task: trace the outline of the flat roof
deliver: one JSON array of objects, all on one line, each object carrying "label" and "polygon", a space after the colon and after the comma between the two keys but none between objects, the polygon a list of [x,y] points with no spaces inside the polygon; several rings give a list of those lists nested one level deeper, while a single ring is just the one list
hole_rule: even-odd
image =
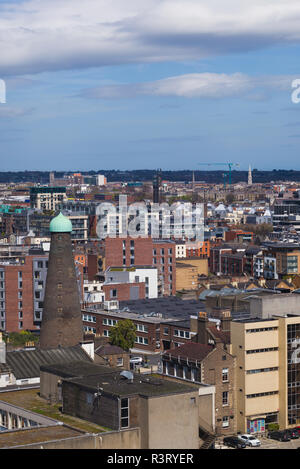
[{"label": "flat roof", "polygon": [[10,431],[4,432],[0,432],[0,448],[2,449],[16,447],[21,447],[27,445],[40,443],[54,440],[58,440],[77,437],[83,435],[85,432],[77,430],[68,426],[62,425],[55,425],[57,426],[41,427],[34,427],[27,429]]},{"label": "flat roof", "polygon": [[[151,397],[197,391],[200,385],[189,384],[170,381],[166,379],[152,375],[144,375],[137,373],[129,372],[133,379],[129,379],[121,375],[122,370],[102,365],[94,365],[94,369],[89,374],[81,375],[79,369],[72,377],[72,368],[69,364],[65,365],[61,364],[55,365],[46,366],[41,367],[41,371],[49,372],[63,377],[64,381],[73,383],[93,393],[98,392],[108,395],[117,396],[122,396],[139,395],[147,397]],[[65,377],[69,374],[69,378]]]}]

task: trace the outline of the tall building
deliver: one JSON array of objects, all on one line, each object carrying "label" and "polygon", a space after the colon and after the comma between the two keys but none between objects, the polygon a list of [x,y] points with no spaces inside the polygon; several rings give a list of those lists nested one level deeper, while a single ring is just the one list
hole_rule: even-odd
[{"label": "tall building", "polygon": [[40,187],[30,187],[30,200],[31,208],[35,208],[41,210],[51,210],[55,211],[60,203],[67,201],[66,191],[66,187]]},{"label": "tall building", "polygon": [[161,174],[161,170],[158,170],[153,179],[153,203],[158,203],[158,205],[161,201],[161,180],[162,182]]},{"label": "tall building", "polygon": [[251,167],[249,164],[248,177],[248,185],[251,186],[252,184],[252,174]]},{"label": "tall building", "polygon": [[20,253],[18,258],[8,259],[0,263],[0,329],[7,332],[19,332],[27,329],[31,330],[38,329],[40,324],[43,309],[44,289],[47,273],[48,255],[41,250],[35,249],[31,249],[28,254]]},{"label": "tall building", "polygon": [[72,229],[72,224],[70,220],[61,213],[50,222],[51,243],[44,301],[43,315],[41,325],[40,348],[45,349],[56,348],[60,346],[66,347],[78,344],[83,339],[83,332],[79,291],[72,251],[71,235]]},{"label": "tall building", "polygon": [[245,320],[231,321],[231,353],[236,356],[237,384],[237,430],[241,432],[253,433],[264,432],[270,423],[277,423],[282,430],[300,424],[300,362],[299,358],[300,328],[300,316],[295,314],[279,314],[267,319],[261,318],[256,318]]}]

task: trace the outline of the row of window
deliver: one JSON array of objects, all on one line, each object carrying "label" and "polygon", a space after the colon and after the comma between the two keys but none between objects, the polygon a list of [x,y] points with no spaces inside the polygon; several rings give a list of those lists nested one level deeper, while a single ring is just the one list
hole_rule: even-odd
[{"label": "row of window", "polygon": [[246,330],[246,333],[252,333],[268,331],[274,330],[278,330],[278,327],[266,327],[262,328],[250,329]]},{"label": "row of window", "polygon": [[271,392],[267,392],[252,394],[246,395],[246,398],[254,398],[266,396],[271,395],[276,395],[280,393],[277,391],[269,391]]},{"label": "row of window", "polygon": [[139,336],[138,335],[135,339],[135,343],[136,343],[144,345],[148,345],[149,341],[148,343],[148,338]]},{"label": "row of window", "polygon": [[84,321],[96,323],[96,317],[88,314],[83,314],[83,316],[82,317]]},{"label": "row of window", "polygon": [[188,339],[190,339],[190,332],[188,331],[179,330],[175,329],[174,332],[174,336],[176,337],[180,337]]},{"label": "row of window", "polygon": [[246,374],[252,374],[265,372],[276,371],[280,368],[276,367],[272,367],[270,368],[266,368],[258,369],[248,370],[247,369]]},{"label": "row of window", "polygon": [[251,350],[247,350],[246,352],[247,354],[260,353],[265,352],[278,351],[278,347],[272,347],[268,348],[256,349]]}]

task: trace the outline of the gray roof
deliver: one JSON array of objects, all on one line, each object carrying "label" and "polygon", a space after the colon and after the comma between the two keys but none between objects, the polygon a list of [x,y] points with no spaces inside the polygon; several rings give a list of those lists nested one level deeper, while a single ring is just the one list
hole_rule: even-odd
[{"label": "gray roof", "polygon": [[64,381],[73,383],[90,392],[95,392],[101,387],[101,393],[108,395],[121,396],[139,395],[147,397],[175,394],[190,392],[198,392],[199,386],[192,383],[176,382],[155,377],[151,375],[144,376],[137,373],[132,373],[133,380],[127,379],[121,374],[119,369],[95,364],[90,367],[90,374],[84,373],[83,370],[70,370],[69,366],[65,365],[51,365],[42,367],[44,370],[62,377]]},{"label": "gray roof", "polygon": [[184,300],[174,296],[169,297],[165,297],[150,299],[131,300],[125,301],[120,301],[119,306],[121,310],[126,307],[132,313],[146,314],[157,313],[162,314],[162,318],[167,319],[189,319],[190,315],[198,314],[199,311],[205,311],[205,303],[197,300]]},{"label": "gray roof", "polygon": [[67,365],[70,362],[79,361],[92,362],[92,360],[83,349],[80,345],[75,345],[77,346],[45,350],[36,349],[32,350],[21,350],[9,352],[6,353],[6,363],[11,368],[16,379],[26,379],[40,376],[40,365],[47,365],[57,363],[63,363]]}]

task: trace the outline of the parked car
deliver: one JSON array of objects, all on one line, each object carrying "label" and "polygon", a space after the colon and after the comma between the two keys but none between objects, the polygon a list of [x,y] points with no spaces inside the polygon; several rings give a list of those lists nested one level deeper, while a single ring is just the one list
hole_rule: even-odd
[{"label": "parked car", "polygon": [[299,439],[300,435],[299,436],[299,432],[297,428],[292,428],[294,429],[287,429],[286,431],[289,435],[291,439]]},{"label": "parked car", "polygon": [[284,431],[275,431],[271,432],[268,434],[268,438],[273,439],[280,441],[290,441],[291,437],[290,439],[289,433],[283,430]]},{"label": "parked car", "polygon": [[133,364],[137,364],[141,365],[143,364],[143,360],[142,357],[136,356],[131,358],[130,359],[130,363]]},{"label": "parked car", "polygon": [[241,449],[246,448],[246,444],[240,438],[233,436],[231,437],[227,437],[223,438],[223,444],[226,446],[238,449]]},{"label": "parked car", "polygon": [[260,440],[255,437],[254,435],[246,434],[241,434],[243,435],[238,435],[238,438],[242,441],[248,446],[256,447],[261,446],[261,444]]}]

